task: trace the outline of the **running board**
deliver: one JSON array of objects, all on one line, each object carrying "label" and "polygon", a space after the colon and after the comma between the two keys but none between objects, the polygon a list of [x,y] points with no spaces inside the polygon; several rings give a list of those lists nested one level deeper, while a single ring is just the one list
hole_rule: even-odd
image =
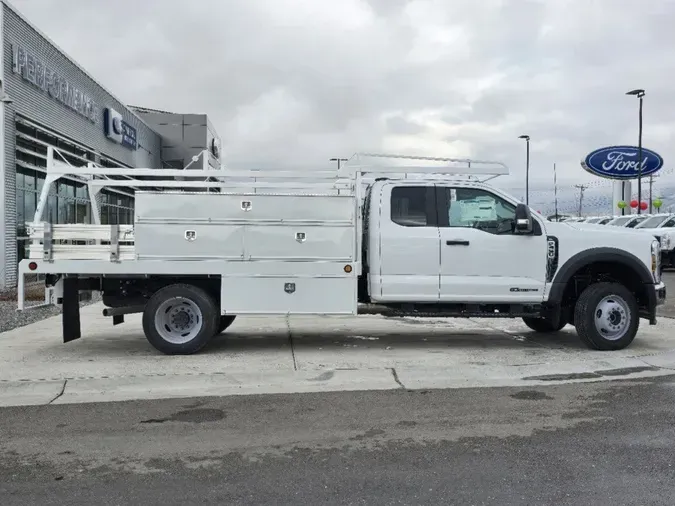
[{"label": "running board", "polygon": [[460,318],[507,318],[540,317],[543,309],[541,304],[526,305],[522,304],[403,304],[389,305],[367,304],[359,306],[358,314],[366,314],[381,315],[387,317],[437,317]]}]

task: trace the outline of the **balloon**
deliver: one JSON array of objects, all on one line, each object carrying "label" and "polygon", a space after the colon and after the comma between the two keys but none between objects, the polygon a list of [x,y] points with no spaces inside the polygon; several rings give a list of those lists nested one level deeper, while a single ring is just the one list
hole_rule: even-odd
[{"label": "balloon", "polygon": [[637,200],[631,200],[630,205],[631,208],[637,208],[639,204]]},{"label": "balloon", "polygon": [[657,198],[657,199],[652,202],[654,203],[652,203],[655,208],[658,209],[662,206],[663,203],[661,199],[659,198]]},{"label": "balloon", "polygon": [[640,209],[644,211],[645,210],[648,208],[648,204],[644,201],[640,203]]},{"label": "balloon", "polygon": [[618,208],[621,209],[625,209],[627,206],[626,202],[622,201],[619,201],[617,204]]}]

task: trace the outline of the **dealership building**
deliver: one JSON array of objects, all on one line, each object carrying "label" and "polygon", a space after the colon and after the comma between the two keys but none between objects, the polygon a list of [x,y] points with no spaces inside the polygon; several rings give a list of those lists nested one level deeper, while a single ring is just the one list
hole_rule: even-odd
[{"label": "dealership building", "polygon": [[[0,213],[0,291],[15,288],[17,280],[17,264],[25,256],[26,234],[25,223],[32,220],[39,193],[44,185],[48,146],[54,146],[73,166],[83,166],[91,162],[103,167],[183,168],[195,154],[209,149],[208,164],[214,168],[220,168],[220,140],[206,114],[179,114],[140,107],[127,106],[93,78],[7,2],[0,0],[1,59],[0,92],[0,193],[3,203]],[[60,179],[51,190],[44,220],[54,223],[92,223],[91,208],[86,186],[80,179]],[[101,224],[133,223],[134,202],[133,189],[105,189],[100,196]]]}]

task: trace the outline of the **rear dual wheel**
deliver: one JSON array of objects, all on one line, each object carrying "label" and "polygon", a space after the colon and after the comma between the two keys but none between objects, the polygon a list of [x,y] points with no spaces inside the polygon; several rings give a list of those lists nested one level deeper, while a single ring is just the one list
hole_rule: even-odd
[{"label": "rear dual wheel", "polygon": [[154,293],[147,303],[143,315],[143,326],[145,335],[150,344],[162,353],[173,355],[193,354],[201,350],[214,336],[223,332],[233,323],[235,317],[230,315],[220,316],[220,309],[213,297],[204,290],[195,286],[187,284],[173,284],[165,287]]}]

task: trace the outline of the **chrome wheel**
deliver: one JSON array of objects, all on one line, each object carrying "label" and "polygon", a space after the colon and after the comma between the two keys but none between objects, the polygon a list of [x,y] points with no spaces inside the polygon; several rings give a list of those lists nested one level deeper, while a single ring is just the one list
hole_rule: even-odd
[{"label": "chrome wheel", "polygon": [[198,305],[190,299],[182,297],[175,297],[165,301],[160,304],[155,313],[155,327],[161,338],[170,343],[179,345],[187,343],[194,339],[201,330],[203,323],[202,313]]},{"label": "chrome wheel", "polygon": [[597,305],[595,311],[594,320],[596,329],[600,335],[607,340],[614,341],[621,339],[629,330],[631,318],[631,313],[629,305],[623,298],[615,295],[610,295],[603,298]]}]

